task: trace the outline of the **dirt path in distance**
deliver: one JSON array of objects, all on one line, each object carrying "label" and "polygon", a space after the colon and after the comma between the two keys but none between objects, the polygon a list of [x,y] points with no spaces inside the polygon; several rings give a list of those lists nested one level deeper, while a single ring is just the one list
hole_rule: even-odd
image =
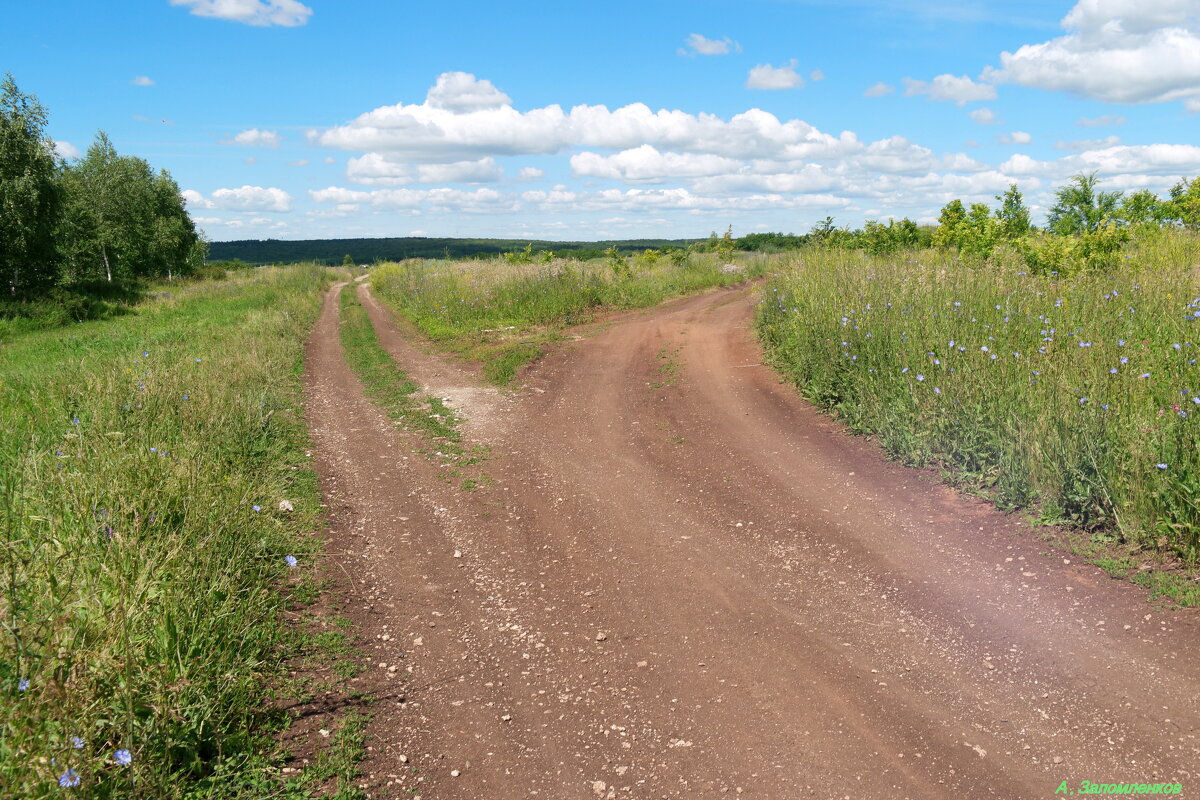
[{"label": "dirt path in distance", "polygon": [[1062,782],[1180,782],[1184,797],[1200,794],[1200,626],[1193,612],[1165,612],[1148,605],[1143,591],[1053,552],[1019,521],[885,460],[871,442],[851,437],[803,402],[766,367],[749,328],[754,295],[745,288],[722,290],[619,316],[545,358],[523,377],[527,390],[507,398],[411,344],[381,307],[366,303],[383,343],[416,378],[435,388],[455,388],[471,436],[492,444],[491,489],[468,493],[436,477],[440,470],[368,403],[340,355],[333,294],[311,340],[308,361],[309,410],[324,489],[335,510],[330,544],[358,581],[347,613],[364,625],[377,667],[358,681],[379,696],[364,784],[371,797],[516,798],[1050,798]]}]

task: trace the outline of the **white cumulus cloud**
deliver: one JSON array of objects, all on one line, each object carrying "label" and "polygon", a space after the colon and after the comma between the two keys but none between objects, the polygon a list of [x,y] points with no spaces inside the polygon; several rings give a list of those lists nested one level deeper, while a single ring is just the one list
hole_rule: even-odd
[{"label": "white cumulus cloud", "polygon": [[1055,149],[1078,152],[1113,147],[1121,144],[1121,138],[1115,135],[1111,135],[1100,139],[1095,139],[1073,140],[1069,141],[1060,139],[1055,144]]},{"label": "white cumulus cloud", "polygon": [[196,209],[211,209],[215,207],[213,203],[207,199],[199,192],[188,188],[180,193],[189,208]]},{"label": "white cumulus cloud", "polygon": [[443,164],[410,164],[403,160],[378,153],[368,153],[364,156],[348,159],[346,177],[353,182],[367,185],[394,186],[415,183],[479,183],[499,181],[503,176],[503,170],[492,157],[471,161],[462,161]]},{"label": "white cumulus cloud", "polygon": [[461,113],[498,108],[511,105],[511,99],[487,80],[479,80],[473,74],[462,72],[449,72],[439,75],[434,86],[427,92],[426,103],[427,107]]},{"label": "white cumulus cloud", "polygon": [[83,154],[81,150],[70,142],[64,141],[53,141],[54,151],[58,157],[69,160],[80,158]]},{"label": "white cumulus cloud", "polygon": [[682,55],[723,55],[732,52],[741,52],[741,47],[739,43],[727,37],[720,39],[709,39],[700,34],[692,33],[687,38],[685,42],[685,48],[680,48],[678,52]]},{"label": "white cumulus cloud", "polygon": [[654,111],[640,102],[612,110],[602,105],[578,105],[566,112],[557,104],[522,112],[508,104],[461,112],[434,105],[427,100],[424,104],[387,106],[365,113],[346,124],[323,131],[309,132],[310,141],[323,146],[388,156],[396,160],[417,163],[449,163],[479,159],[488,156],[554,154],[577,146],[624,150],[648,144],[665,151],[708,153],[736,158],[772,158],[793,159],[854,150],[862,147],[853,133],[844,132],[837,136],[825,133],[801,120],[782,120],[765,111],[752,108],[727,120],[712,114],[696,114],[666,109]]},{"label": "white cumulus cloud", "polygon": [[997,95],[994,87],[988,84],[976,82],[967,76],[956,76],[949,74],[937,75],[932,81],[926,81],[904,78],[905,97],[920,96],[927,96],[930,100],[952,102],[962,106],[969,102],[995,99]]},{"label": "white cumulus cloud", "polygon": [[254,26],[274,26],[293,27],[305,25],[312,14],[312,9],[296,0],[170,0],[171,5],[187,7],[193,15],[227,20]]},{"label": "white cumulus cloud", "polygon": [[282,136],[278,133],[274,131],[254,129],[248,129],[237,134],[232,138],[231,143],[243,146],[260,146],[273,148],[277,148],[280,144],[282,140]]},{"label": "white cumulus cloud", "polygon": [[1066,34],[1041,43],[1024,45],[1013,52],[1000,53],[1000,67],[985,70],[985,79],[995,82],[1007,82],[1052,91],[1064,91],[1111,103],[1128,104],[1200,100],[1200,3],[1195,0],[1080,0],[1061,21]]},{"label": "white cumulus cloud", "polygon": [[283,212],[290,211],[292,198],[286,191],[273,187],[267,188],[249,185],[245,185],[239,188],[221,188],[212,192],[208,201],[211,205],[205,207],[239,211],[276,211]]},{"label": "white cumulus cloud", "polygon": [[1029,133],[1021,131],[1014,131],[1010,133],[999,134],[996,138],[999,143],[1006,145],[1021,145],[1028,144],[1032,141],[1032,137]]},{"label": "white cumulus cloud", "polygon": [[570,163],[573,173],[578,176],[606,178],[632,182],[650,182],[726,174],[737,170],[742,163],[734,159],[711,154],[661,152],[650,144],[644,144],[637,148],[629,149],[610,156],[605,156],[592,152],[584,152],[571,156]]},{"label": "white cumulus cloud", "polygon": [[750,70],[745,86],[750,89],[771,90],[780,90],[804,87],[804,78],[796,72],[798,62],[794,59],[787,64],[777,67],[766,64],[757,65]]},{"label": "white cumulus cloud", "polygon": [[147,87],[155,85],[155,81],[147,76],[137,76],[130,81],[132,85]]},{"label": "white cumulus cloud", "polygon": [[998,124],[1000,121],[994,111],[988,108],[981,108],[970,111],[968,115],[975,122],[982,125],[989,125]]},{"label": "white cumulus cloud", "polygon": [[878,82],[865,90],[863,94],[866,97],[874,98],[881,97],[894,93],[895,88],[883,82]]}]

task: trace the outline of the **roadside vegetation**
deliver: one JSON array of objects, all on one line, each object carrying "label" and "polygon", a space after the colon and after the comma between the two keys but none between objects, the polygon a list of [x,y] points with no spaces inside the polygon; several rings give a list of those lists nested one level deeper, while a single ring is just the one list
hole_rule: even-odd
[{"label": "roadside vegetation", "polygon": [[428,448],[425,454],[435,459],[444,469],[443,478],[457,481],[462,488],[472,489],[491,482],[475,467],[487,457],[487,449],[477,445],[467,446],[462,441],[457,414],[439,397],[419,395],[420,388],[382,346],[366,311],[359,301],[354,283],[342,289],[340,300],[340,333],[346,360],[364,386],[367,396],[395,422],[423,436]]},{"label": "roadside vegetation", "polygon": [[313,599],[312,566],[320,500],[299,405],[303,345],[333,274],[322,267],[245,272],[228,281],[171,285],[123,317],[8,337],[0,370],[0,667],[0,784],[6,797],[61,796],[68,788],[90,798],[259,797],[276,792],[271,725],[283,723],[271,709],[270,684],[284,658],[300,644],[280,618],[287,603]]},{"label": "roadside vegetation", "polygon": [[45,328],[122,313],[137,300],[148,281],[209,275],[203,266],[205,247],[185,209],[178,185],[166,171],[156,171],[144,159],[120,155],[102,131],[83,157],[71,163],[57,153],[55,144],[44,134],[49,114],[34,96],[21,93],[10,75],[0,82],[0,320],[7,330]]},{"label": "roadside vegetation", "polygon": [[[873,434],[890,454],[910,464],[938,466],[955,482],[985,494],[1003,508],[1034,508],[1041,518],[1093,532],[1095,540],[1127,542],[1130,555],[1107,564],[1116,572],[1136,571],[1142,553],[1168,553],[1194,567],[1200,556],[1200,237],[1191,229],[1200,224],[1200,180],[1179,182],[1169,199],[1097,191],[1095,176],[1079,176],[1059,191],[1046,231],[1033,230],[1014,186],[995,210],[949,203],[931,237],[932,249],[811,246],[787,260],[765,288],[756,325],[771,363],[809,399],[845,420],[857,432]],[[1194,585],[1170,589],[1177,599],[1200,603],[1200,591]],[[1145,571],[1135,580],[1156,585],[1161,577]]]},{"label": "roadside vegetation", "polygon": [[734,259],[734,242],[728,234],[717,253],[700,253],[684,250],[647,250],[629,257],[610,247],[604,258],[582,261],[518,250],[496,261],[410,261],[381,265],[371,272],[372,292],[416,326],[423,334],[466,359],[481,362],[486,378],[500,385],[511,381],[520,367],[538,357],[548,343],[562,339],[563,328],[590,320],[600,310],[648,307],[683,294],[736,283],[763,274],[768,262],[764,257],[744,256]]}]

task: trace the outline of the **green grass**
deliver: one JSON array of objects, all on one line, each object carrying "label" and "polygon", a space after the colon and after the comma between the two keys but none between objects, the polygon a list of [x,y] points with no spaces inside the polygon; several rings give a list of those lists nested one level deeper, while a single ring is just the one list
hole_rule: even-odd
[{"label": "green grass", "polygon": [[[288,639],[281,617],[290,586],[311,567],[320,502],[299,405],[304,340],[319,310],[321,292],[333,277],[323,268],[293,268],[249,272],[230,280],[173,287],[124,316],[47,332],[9,335],[0,365],[0,707],[0,782],[7,797],[61,796],[60,777],[78,777],[81,796],[144,798],[263,796],[247,789],[267,767],[268,680],[276,672]],[[115,763],[116,750],[129,750],[132,764]],[[285,498],[295,505],[291,514],[276,509]],[[289,554],[300,559],[296,570],[284,562]]]},{"label": "green grass", "polygon": [[627,267],[607,259],[579,262],[559,260],[549,264],[514,265],[498,261],[449,262],[441,261],[410,261],[378,267],[370,274],[373,293],[417,326],[421,332],[447,350],[482,364],[486,379],[502,385],[512,381],[521,367],[537,358],[550,343],[561,340],[564,328],[588,321],[603,310],[649,307],[683,294],[739,283],[762,274],[768,261],[759,255],[742,258],[743,271],[731,274],[722,273],[712,255],[692,255],[684,264],[675,264],[665,257],[637,256],[626,262]]},{"label": "green grass", "polygon": [[963,263],[944,252],[928,251],[878,259],[838,250],[810,250],[796,257],[766,287],[755,324],[770,361],[812,401],[838,414],[855,431],[874,434],[889,453],[911,464],[940,466],[954,482],[988,495],[1003,508],[1035,507],[1044,522],[1064,522],[1085,530],[1113,531],[1113,538],[1149,551],[1169,552],[1193,566],[1200,557],[1200,312],[1196,265],[1200,251],[1196,237],[1179,235],[1146,240],[1133,249],[1120,272],[1063,278],[1030,276],[1015,259],[1001,257],[983,265]]},{"label": "green grass", "polygon": [[340,332],[346,360],[363,384],[368,397],[382,409],[396,423],[422,435],[430,446],[426,453],[444,467],[443,477],[463,481],[464,488],[473,489],[487,482],[483,476],[467,472],[488,457],[485,447],[463,445],[458,415],[441,398],[419,395],[420,388],[381,345],[368,316],[358,299],[354,285],[343,288],[340,298]]},{"label": "green grass", "polygon": [[660,380],[650,382],[651,389],[659,389],[676,385],[683,369],[683,365],[679,358],[681,349],[679,345],[662,347],[657,355],[659,363],[656,370]]}]

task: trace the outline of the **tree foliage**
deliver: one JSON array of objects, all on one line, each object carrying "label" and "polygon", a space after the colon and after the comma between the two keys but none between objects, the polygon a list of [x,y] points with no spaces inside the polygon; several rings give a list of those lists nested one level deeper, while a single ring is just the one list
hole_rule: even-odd
[{"label": "tree foliage", "polygon": [[56,257],[55,230],[61,208],[61,189],[59,181],[59,167],[53,154],[53,143],[44,134],[48,114],[35,97],[20,93],[11,75],[7,75],[0,87],[0,271],[10,296],[23,296],[45,289],[54,282]]},{"label": "tree foliage", "polygon": [[1188,229],[1195,230],[1200,229],[1200,176],[1190,180],[1184,178],[1170,190],[1170,200],[1163,203],[1162,214],[1163,219],[1172,221]]},{"label": "tree foliage", "polygon": [[11,300],[37,300],[61,288],[67,290],[101,282],[115,286],[131,285],[148,278],[170,278],[193,271],[203,263],[204,246],[186,209],[178,186],[166,171],[157,172],[143,159],[118,154],[110,139],[101,131],[83,159],[71,165],[54,156],[53,143],[44,135],[48,114],[35,97],[21,93],[10,74],[0,87],[0,266]]},{"label": "tree foliage", "polygon": [[1029,209],[1024,203],[1022,195],[1016,184],[1010,184],[1009,189],[1001,195],[996,195],[995,199],[1000,201],[1000,207],[996,210],[995,215],[1000,227],[1000,235],[1009,241],[1018,240],[1031,232],[1032,228]]},{"label": "tree foliage", "polygon": [[1094,172],[1087,175],[1081,174],[1074,176],[1069,183],[1059,188],[1056,193],[1056,202],[1048,214],[1048,226],[1052,232],[1062,235],[1076,235],[1095,231],[1108,221],[1117,218],[1122,192],[1097,191],[1099,180]]}]

